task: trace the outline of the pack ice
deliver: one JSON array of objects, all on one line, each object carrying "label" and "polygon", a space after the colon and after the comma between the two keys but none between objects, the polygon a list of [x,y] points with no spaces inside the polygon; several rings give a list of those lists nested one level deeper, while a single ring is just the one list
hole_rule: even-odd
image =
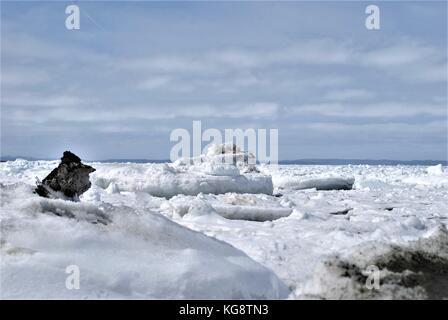
[{"label": "pack ice", "polygon": [[[18,160],[0,164],[1,192],[1,293],[4,298],[174,298],[371,299],[448,298],[448,235],[447,228],[448,176],[446,167],[398,166],[244,166],[237,157],[236,165],[226,165],[211,161],[194,164],[182,160],[174,164],[90,163],[96,170],[91,176],[92,187],[80,197],[80,202],[41,198],[33,193],[35,178],[43,179],[59,162]],[[221,177],[227,183],[236,177],[246,178],[252,184],[258,176],[270,192],[260,192],[261,186],[226,190],[216,179],[214,188],[197,189],[200,185]],[[310,184],[306,189],[300,188],[300,182],[312,179],[324,182],[331,177],[353,183],[351,188],[319,188]],[[67,290],[65,268],[76,264],[80,269],[80,290]],[[366,289],[366,268],[375,264],[381,271],[379,291]],[[156,176],[161,185],[146,181]]]}]

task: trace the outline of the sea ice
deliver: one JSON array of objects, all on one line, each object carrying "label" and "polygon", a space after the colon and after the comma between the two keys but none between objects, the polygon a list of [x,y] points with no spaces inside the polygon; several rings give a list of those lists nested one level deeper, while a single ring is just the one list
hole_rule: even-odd
[{"label": "sea ice", "polygon": [[[448,179],[446,167],[431,170],[424,166],[374,166],[360,165],[332,166],[270,165],[256,166],[260,172],[238,174],[233,168],[217,163],[200,169],[194,165],[115,163],[91,163],[97,170],[91,177],[92,187],[80,197],[80,202],[46,199],[33,195],[36,177],[42,180],[59,161],[32,161],[18,160],[0,163],[1,195],[1,239],[2,297],[38,297],[125,298],[214,297],[218,298],[255,297],[300,299],[313,298],[430,298],[446,296],[446,248],[445,244],[448,219]],[[329,190],[281,188],[275,178],[296,180],[330,178],[354,179],[352,190]],[[363,288],[366,276],[358,277],[368,263],[376,264],[384,274],[382,291],[375,293]],[[239,187],[239,179],[258,177],[272,188],[271,174],[274,179],[275,195],[248,192],[244,185]],[[65,288],[65,267],[71,264],[80,265],[81,289],[70,291]],[[237,191],[224,187],[234,178]],[[416,286],[406,287],[401,284],[416,278]],[[215,188],[225,193],[211,194],[210,180]],[[256,191],[254,178],[249,184],[252,191]],[[352,288],[343,294],[344,285]],[[347,270],[349,277],[339,276]],[[430,279],[428,283],[421,282],[423,278]],[[328,269],[327,262],[334,265]]]}]

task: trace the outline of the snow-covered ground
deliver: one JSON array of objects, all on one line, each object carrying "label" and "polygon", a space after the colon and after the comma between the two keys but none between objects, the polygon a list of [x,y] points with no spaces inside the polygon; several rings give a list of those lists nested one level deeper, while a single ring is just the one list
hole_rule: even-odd
[{"label": "snow-covered ground", "polygon": [[[448,277],[448,173],[445,167],[395,166],[260,166],[258,171],[245,172],[230,165],[132,164],[88,163],[98,170],[91,175],[92,187],[76,202],[41,198],[33,193],[36,178],[43,179],[59,162],[18,160],[0,164],[1,194],[1,295],[6,298],[232,298],[270,298],[274,299],[327,298],[403,298],[448,297]],[[373,263],[381,270],[381,289],[366,290],[364,269]],[[80,290],[67,290],[65,286],[65,267],[73,264],[80,267]]]}]

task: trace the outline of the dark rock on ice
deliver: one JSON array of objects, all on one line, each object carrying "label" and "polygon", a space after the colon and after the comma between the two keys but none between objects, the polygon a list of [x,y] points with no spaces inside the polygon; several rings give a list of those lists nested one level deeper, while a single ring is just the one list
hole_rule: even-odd
[{"label": "dark rock on ice", "polygon": [[53,170],[43,181],[39,183],[34,192],[43,197],[52,198],[62,198],[72,200],[77,200],[79,196],[89,189],[91,187],[91,183],[89,180],[89,174],[96,170],[92,167],[81,163],[81,159],[77,156],[69,151],[65,151],[58,167]]}]

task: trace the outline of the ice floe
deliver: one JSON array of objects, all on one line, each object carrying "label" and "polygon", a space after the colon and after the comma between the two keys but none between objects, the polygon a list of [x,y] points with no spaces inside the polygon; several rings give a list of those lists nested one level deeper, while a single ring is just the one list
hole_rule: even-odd
[{"label": "ice floe", "polygon": [[91,175],[91,179],[93,183],[102,188],[108,188],[111,183],[114,183],[120,191],[145,192],[155,196],[170,198],[178,194],[195,195],[202,193],[221,194],[229,192],[244,193],[255,193],[272,194],[273,188],[271,177],[263,174],[250,172],[250,173],[241,174],[238,168],[232,165],[207,163],[200,163],[187,166],[175,166],[171,164],[158,165],[152,164],[131,164],[124,166],[121,164],[96,164],[97,171]]}]

